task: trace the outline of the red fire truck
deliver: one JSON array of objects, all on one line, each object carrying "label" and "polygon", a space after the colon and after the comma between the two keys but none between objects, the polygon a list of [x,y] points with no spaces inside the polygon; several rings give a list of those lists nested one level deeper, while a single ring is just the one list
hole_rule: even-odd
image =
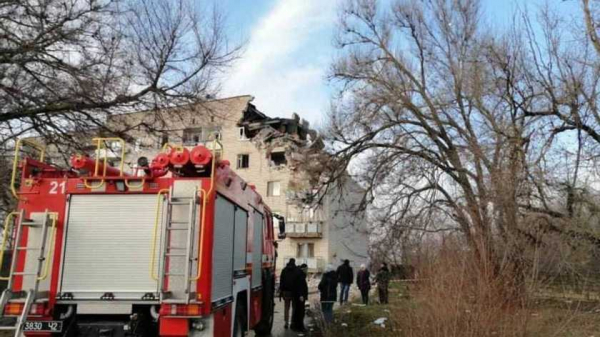
[{"label": "red fire truck", "polygon": [[[0,278],[9,284],[0,299],[0,329],[14,331],[15,336],[240,336],[252,329],[259,335],[270,333],[273,321],[275,273],[275,251],[272,213],[255,189],[232,171],[229,162],[222,159],[223,149],[218,142],[190,149],[168,145],[151,161],[143,157],[138,160],[138,172],[127,174],[123,170],[125,143],[117,138],[97,138],[95,159],[80,154],[71,158],[71,168],[65,169],[44,162],[44,149],[24,139],[16,144],[11,190],[18,200],[18,209],[8,215],[4,227],[0,265],[10,265]],[[107,155],[109,142],[120,144],[120,169],[111,166]],[[40,158],[21,157],[20,151],[24,144],[39,150]]]}]

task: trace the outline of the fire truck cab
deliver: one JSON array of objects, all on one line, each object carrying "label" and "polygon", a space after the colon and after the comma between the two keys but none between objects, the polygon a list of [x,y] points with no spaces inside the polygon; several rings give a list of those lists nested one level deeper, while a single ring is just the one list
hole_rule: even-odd
[{"label": "fire truck cab", "polygon": [[[223,147],[216,141],[209,147],[199,145],[190,150],[181,146],[168,145],[151,161],[142,157],[134,174],[126,174],[123,169],[126,142],[113,138],[95,138],[96,158],[80,155],[72,156],[70,169],[61,168],[44,162],[44,148],[30,141],[19,140],[16,145],[12,181],[13,194],[18,200],[18,209],[7,216],[3,233],[0,263],[10,260],[10,270],[0,277],[9,284],[0,299],[1,330],[11,330],[17,336],[240,336],[252,329],[259,335],[270,334],[273,320],[276,252],[274,247],[273,215],[253,186],[242,180],[223,159]],[[107,142],[121,143],[121,169],[112,167],[100,154],[107,149]],[[21,158],[20,150],[24,144],[39,150],[40,157]]]}]

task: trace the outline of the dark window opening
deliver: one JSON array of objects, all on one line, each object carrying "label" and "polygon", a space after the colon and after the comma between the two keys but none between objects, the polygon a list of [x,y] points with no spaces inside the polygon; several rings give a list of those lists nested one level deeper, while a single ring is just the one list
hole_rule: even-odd
[{"label": "dark window opening", "polygon": [[169,137],[167,133],[163,133],[161,137],[160,147],[162,148],[165,144],[169,143]]},{"label": "dark window opening", "polygon": [[249,154],[239,154],[237,158],[237,168],[239,169],[244,168],[248,168],[249,166]]},{"label": "dark window opening", "polygon": [[270,156],[270,162],[271,166],[282,166],[287,165],[287,160],[284,152],[272,152]]},{"label": "dark window opening", "polygon": [[200,142],[204,140],[203,137],[203,132],[202,128],[196,128],[192,129],[188,129],[184,130],[183,135],[183,141],[184,145],[196,145]]}]

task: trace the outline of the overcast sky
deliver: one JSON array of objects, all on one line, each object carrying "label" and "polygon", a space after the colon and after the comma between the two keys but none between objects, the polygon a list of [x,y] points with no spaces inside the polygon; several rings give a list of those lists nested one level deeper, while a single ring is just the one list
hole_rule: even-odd
[{"label": "overcast sky", "polygon": [[[336,52],[332,44],[338,10],[337,3],[345,0],[214,0],[227,16],[228,32],[234,41],[246,41],[246,47],[242,58],[229,70],[224,79],[221,97],[246,94],[254,95],[257,108],[271,116],[289,117],[294,111],[314,125],[323,121],[329,106],[331,90],[326,80],[328,68],[334,58]],[[533,8],[545,3],[545,0],[483,0],[485,13],[490,20],[499,25],[509,22],[512,8],[526,5]],[[558,8],[561,12],[568,13],[580,2],[576,0],[548,0],[549,4]]]}]

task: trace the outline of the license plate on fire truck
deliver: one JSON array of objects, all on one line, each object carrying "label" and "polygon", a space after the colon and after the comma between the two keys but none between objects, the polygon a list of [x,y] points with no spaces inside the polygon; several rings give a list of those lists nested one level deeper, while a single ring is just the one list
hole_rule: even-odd
[{"label": "license plate on fire truck", "polygon": [[60,321],[26,321],[23,326],[23,330],[33,332],[62,332],[63,323]]}]

